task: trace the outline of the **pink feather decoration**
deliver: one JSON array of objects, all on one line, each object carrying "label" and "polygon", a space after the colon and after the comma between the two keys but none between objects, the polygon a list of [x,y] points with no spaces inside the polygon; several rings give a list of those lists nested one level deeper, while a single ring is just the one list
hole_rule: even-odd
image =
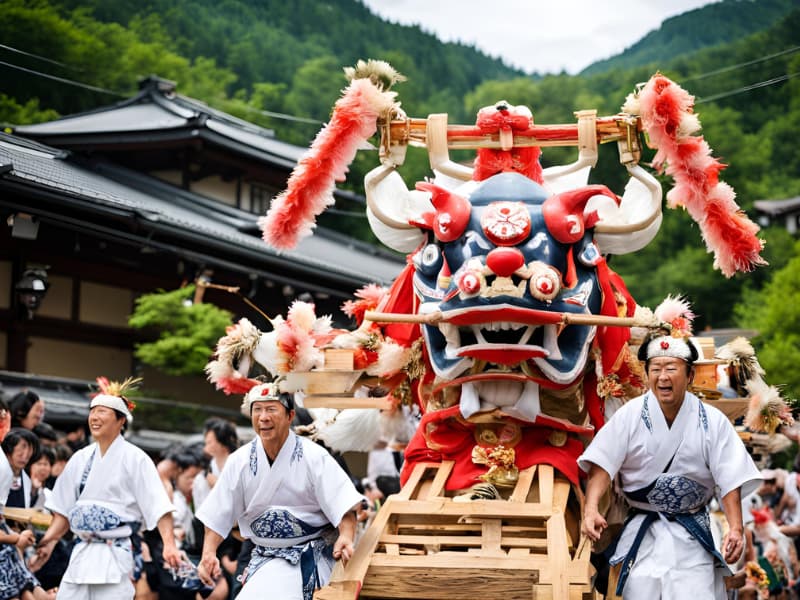
[{"label": "pink feather decoration", "polygon": [[349,165],[354,158],[359,145],[376,133],[378,117],[394,107],[395,92],[382,91],[367,78],[352,80],[341,97],[335,104],[331,120],[317,135],[310,148],[300,160],[288,180],[287,189],[274,199],[266,216],[259,219],[264,241],[276,249],[282,250],[295,248],[300,239],[312,233],[316,217],[334,202],[333,193],[336,181],[343,181]]},{"label": "pink feather decoration", "polygon": [[725,165],[711,155],[712,151],[702,136],[692,136],[699,123],[693,113],[694,97],[663,75],[655,74],[638,95],[639,108],[644,128],[657,152],[652,163],[659,170],[666,163],[666,173],[674,178],[676,186],[666,195],[669,208],[683,206],[699,226],[708,251],[714,253],[714,264],[727,278],[739,271],[744,273],[767,263],[760,255],[765,242],[757,237],[759,227],[748,218],[735,202],[735,193],[732,188],[717,178]]},{"label": "pink feather decoration", "polygon": [[688,301],[683,296],[674,296],[668,295],[658,306],[654,311],[654,316],[663,322],[669,323],[672,327],[671,335],[674,337],[688,337],[692,335],[692,327],[695,316]]}]

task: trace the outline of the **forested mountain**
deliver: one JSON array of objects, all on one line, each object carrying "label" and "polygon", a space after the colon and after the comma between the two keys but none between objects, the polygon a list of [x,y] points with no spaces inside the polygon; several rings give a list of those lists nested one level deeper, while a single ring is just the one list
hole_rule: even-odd
[{"label": "forested mountain", "polygon": [[[327,117],[345,82],[341,69],[362,57],[388,60],[409,79],[396,87],[404,108],[411,117],[446,111],[452,122],[473,123],[477,109],[502,99],[532,107],[537,123],[571,123],[575,109],[596,108],[602,114],[617,114],[627,95],[659,69],[698,97],[696,106],[709,144],[729,167],[720,176],[737,190],[739,204],[747,211],[757,199],[800,196],[800,152],[795,141],[800,127],[800,54],[797,41],[800,28],[800,7],[797,0],[725,0],[673,18],[618,58],[594,65],[581,75],[528,76],[468,46],[441,43],[418,28],[383,23],[356,0],[299,0],[291,3],[268,0],[149,0],[134,3],[120,0],[5,0],[0,11],[0,61],[90,85],[93,89],[75,87],[0,64],[4,79],[0,91],[0,123],[28,123],[99,106],[134,94],[138,78],[152,73],[177,81],[179,92],[205,101],[215,107],[270,128],[282,139],[306,146]],[[653,307],[667,294],[686,293],[696,306],[698,328],[757,324],[764,329],[763,345],[773,344],[774,363],[790,379],[786,348],[793,348],[800,361],[800,330],[790,330],[796,322],[779,311],[800,303],[786,297],[786,289],[800,295],[800,266],[796,241],[782,228],[767,229],[765,255],[772,266],[728,280],[715,271],[696,228],[683,211],[666,210],[661,232],[650,245],[632,255],[611,257],[611,266],[622,274],[638,303]],[[604,147],[592,178],[621,193],[626,176],[613,148]],[[376,153],[360,152],[345,184],[360,192],[364,173],[378,162]],[[403,171],[409,185],[430,173],[423,151],[411,152]],[[542,160],[546,166],[573,159],[568,150],[546,148]],[[349,233],[356,233],[354,219],[347,219]],[[27,52],[59,63],[46,62],[18,51]],[[800,395],[800,374],[796,379],[795,393]],[[343,222],[322,219],[329,227]]]},{"label": "forested mountain", "polygon": [[729,43],[770,27],[800,5],[799,0],[724,0],[666,19],[658,29],[651,32],[621,53],[608,59],[596,62],[582,71],[580,75],[590,75],[617,68],[627,68],[661,63],[665,60],[690,55],[698,50]]}]

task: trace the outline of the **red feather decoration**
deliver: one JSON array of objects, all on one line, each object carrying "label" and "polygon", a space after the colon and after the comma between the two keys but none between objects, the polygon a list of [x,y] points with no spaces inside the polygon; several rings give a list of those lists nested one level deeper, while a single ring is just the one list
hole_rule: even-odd
[{"label": "red feather decoration", "polygon": [[395,92],[383,91],[369,79],[354,79],[345,90],[342,96],[335,104],[331,120],[317,135],[310,148],[300,160],[288,180],[287,189],[274,199],[266,216],[259,219],[264,241],[276,249],[282,250],[294,248],[301,239],[311,233],[315,223],[315,218],[334,202],[333,193],[336,181],[343,181],[359,145],[376,133],[378,117],[391,109],[394,105]]},{"label": "red feather decoration", "polygon": [[760,255],[765,242],[756,236],[760,228],[748,218],[735,201],[735,191],[717,177],[726,166],[711,155],[712,151],[702,136],[691,135],[699,128],[699,122],[693,112],[694,97],[663,75],[655,74],[633,101],[639,103],[638,112],[641,116],[644,128],[657,152],[652,163],[659,170],[666,163],[666,173],[674,178],[675,184],[666,197],[669,208],[684,207],[699,226],[708,251],[714,253],[714,264],[727,278],[739,271],[744,273],[767,263]]}]

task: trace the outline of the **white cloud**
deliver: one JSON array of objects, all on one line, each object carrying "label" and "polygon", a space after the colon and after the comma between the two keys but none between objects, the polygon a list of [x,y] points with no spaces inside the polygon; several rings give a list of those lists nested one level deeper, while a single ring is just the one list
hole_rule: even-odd
[{"label": "white cloud", "polygon": [[508,64],[529,72],[550,73],[564,71],[576,73],[594,62],[619,53],[659,26],[667,18],[710,3],[710,0],[507,0],[498,3],[476,0],[362,0],[373,12],[390,21],[405,24],[415,24],[445,41],[458,41],[475,46],[489,55],[501,58]]}]

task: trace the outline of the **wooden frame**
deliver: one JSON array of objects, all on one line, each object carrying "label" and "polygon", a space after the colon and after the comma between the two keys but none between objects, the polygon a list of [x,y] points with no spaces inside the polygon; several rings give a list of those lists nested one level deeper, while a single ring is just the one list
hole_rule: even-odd
[{"label": "wooden frame", "polygon": [[593,568],[589,562],[591,544],[584,538],[573,539],[579,530],[579,516],[570,500],[572,485],[549,465],[539,465],[523,470],[509,500],[481,500],[458,502],[446,496],[444,487],[455,463],[448,461],[441,463],[418,463],[400,493],[389,497],[358,542],[354,555],[345,567],[337,563],[329,585],[315,593],[315,600],[410,599],[443,600],[453,598],[480,598],[484,600],[585,600],[593,598],[592,585]]}]

